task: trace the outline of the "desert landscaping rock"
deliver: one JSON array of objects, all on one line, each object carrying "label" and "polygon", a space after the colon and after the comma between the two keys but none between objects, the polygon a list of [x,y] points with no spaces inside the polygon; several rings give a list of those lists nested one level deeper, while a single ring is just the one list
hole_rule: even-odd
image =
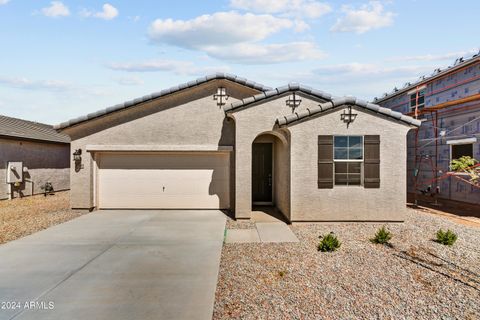
[{"label": "desert landscaping rock", "polygon": [[[214,319],[419,319],[476,319],[480,318],[480,228],[461,225],[444,218],[410,210],[406,222],[386,225],[393,235],[391,247],[373,244],[369,240],[383,224],[356,223],[304,224],[290,226],[301,242],[297,243],[274,243],[224,244],[214,310]],[[337,235],[342,244],[338,251],[331,253],[317,252],[318,236],[332,231]],[[438,228],[451,229],[460,237],[453,247],[444,246],[433,241]]]},{"label": "desert landscaping rock", "polygon": [[68,221],[81,215],[89,211],[75,211],[70,209],[70,199],[68,190],[44,197],[43,195],[38,195],[31,197],[19,198],[11,200],[4,200],[0,201],[0,244],[20,238],[31,234],[57,224]]}]

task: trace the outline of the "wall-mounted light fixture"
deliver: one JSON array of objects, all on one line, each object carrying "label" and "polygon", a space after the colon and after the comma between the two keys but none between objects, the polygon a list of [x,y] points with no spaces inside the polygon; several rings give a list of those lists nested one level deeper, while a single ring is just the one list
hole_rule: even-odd
[{"label": "wall-mounted light fixture", "polygon": [[213,95],[213,99],[217,101],[217,105],[220,107],[221,107],[226,104],[226,100],[228,100],[229,96],[226,92],[226,88],[222,87],[218,87],[220,88],[217,88],[217,93]]},{"label": "wall-mounted light fixture", "polygon": [[81,156],[82,154],[82,150],[80,149],[76,149],[73,153],[73,160],[76,162],[81,162],[82,158]]},{"label": "wall-mounted light fixture", "polygon": [[285,102],[286,105],[292,109],[292,113],[294,113],[296,108],[299,107],[302,101],[296,94],[294,91],[293,94],[289,96],[289,97]]},{"label": "wall-mounted light fixture", "polygon": [[357,114],[353,113],[352,112],[352,106],[348,106],[345,110],[344,108],[343,114],[341,114],[341,120],[345,123],[347,124],[347,129],[349,125],[352,121],[353,123],[357,116]]}]

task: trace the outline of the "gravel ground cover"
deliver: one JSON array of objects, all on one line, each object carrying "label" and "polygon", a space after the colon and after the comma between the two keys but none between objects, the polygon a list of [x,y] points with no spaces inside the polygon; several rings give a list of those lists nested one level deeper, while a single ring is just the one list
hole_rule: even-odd
[{"label": "gravel ground cover", "polygon": [[231,217],[227,215],[226,216],[227,219],[226,224],[226,228],[229,229],[251,229],[255,228],[255,225],[253,221],[249,220],[244,220],[238,219],[240,220],[235,220]]},{"label": "gravel ground cover", "polygon": [[[292,229],[301,243],[269,244],[265,243],[245,244],[225,244],[223,248],[213,319],[480,319],[480,228],[462,225],[441,217],[409,210],[408,216],[404,224],[387,224],[387,228],[393,233],[391,247],[373,244],[369,240],[383,224],[343,223],[293,225]],[[332,231],[337,235],[342,243],[338,251],[331,253],[317,252],[318,236]],[[451,248],[432,241],[438,228],[450,228],[458,234],[459,238]]]},{"label": "gravel ground cover", "polygon": [[70,220],[83,214],[85,212],[77,211],[73,211],[69,209],[69,191],[57,193],[46,197],[39,195],[31,197],[19,198],[11,200],[4,200],[0,201],[0,243],[5,243],[47,228],[54,225]]}]

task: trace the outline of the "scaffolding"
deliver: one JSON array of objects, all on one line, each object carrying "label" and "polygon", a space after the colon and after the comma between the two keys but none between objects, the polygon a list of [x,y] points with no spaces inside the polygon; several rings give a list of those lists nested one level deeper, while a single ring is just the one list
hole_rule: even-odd
[{"label": "scaffolding", "polygon": [[[415,128],[414,139],[414,166],[413,170],[414,182],[414,203],[417,204],[418,200],[417,196],[419,193],[425,196],[431,196],[434,200],[434,204],[438,206],[438,196],[440,193],[439,181],[443,180],[450,177],[469,185],[480,190],[480,185],[467,178],[465,174],[451,171],[443,172],[438,163],[439,157],[439,141],[447,136],[449,132],[454,132],[472,122],[479,120],[480,116],[478,116],[473,119],[447,131],[446,128],[440,128],[438,124],[439,119],[439,110],[447,110],[440,114],[441,116],[455,111],[470,110],[475,110],[479,108],[480,104],[469,106],[465,106],[451,110],[446,109],[459,104],[448,103],[441,107],[438,106],[421,110],[418,110],[418,89],[417,91],[417,101],[414,113],[415,118],[418,119],[419,115],[423,115],[429,112],[433,136],[429,142],[423,145],[419,145],[419,128]],[[422,166],[427,168],[431,173],[432,178],[425,182],[421,177]],[[419,153],[421,149],[435,143],[434,154],[432,155]],[[480,163],[468,168],[475,169],[480,167]],[[439,133],[439,129],[443,129]]]}]

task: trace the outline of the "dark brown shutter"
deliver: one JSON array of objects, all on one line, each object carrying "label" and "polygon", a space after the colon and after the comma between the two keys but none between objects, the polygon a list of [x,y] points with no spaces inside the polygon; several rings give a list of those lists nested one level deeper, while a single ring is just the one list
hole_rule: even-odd
[{"label": "dark brown shutter", "polygon": [[333,188],[333,135],[319,135],[318,138],[318,189],[329,188]]},{"label": "dark brown shutter", "polygon": [[380,188],[380,135],[365,135],[364,138],[364,188]]}]

